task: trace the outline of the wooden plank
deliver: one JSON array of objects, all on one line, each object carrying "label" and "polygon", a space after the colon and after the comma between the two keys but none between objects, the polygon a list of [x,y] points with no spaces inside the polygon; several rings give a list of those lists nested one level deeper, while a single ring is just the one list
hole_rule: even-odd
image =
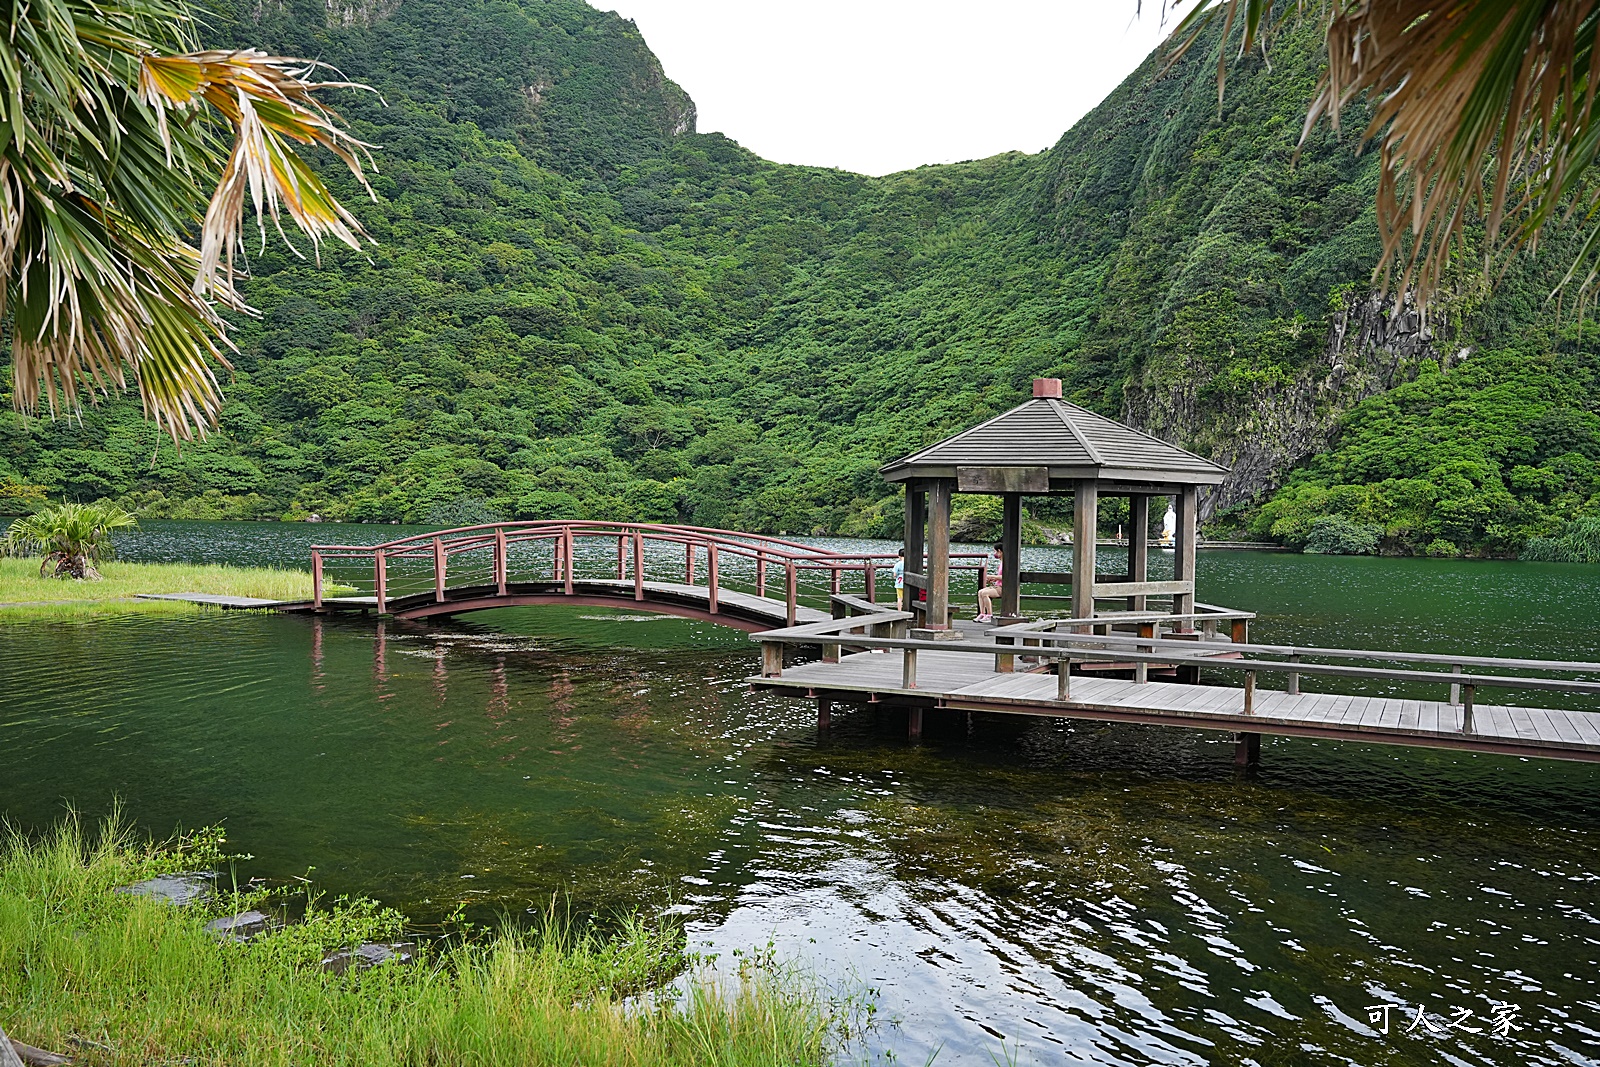
[{"label": "wooden plank", "polygon": [[1096,583],[1093,588],[1094,597],[1106,599],[1120,597],[1154,595],[1185,594],[1194,594],[1194,583],[1190,581],[1155,581],[1133,582],[1118,582]]},{"label": "wooden plank", "polygon": [[1567,723],[1555,712],[1545,709],[1529,708],[1527,710],[1542,740],[1572,744],[1582,742],[1575,729]]},{"label": "wooden plank", "polygon": [[1584,711],[1570,711],[1566,713],[1587,744],[1600,746],[1600,717],[1596,713]]}]

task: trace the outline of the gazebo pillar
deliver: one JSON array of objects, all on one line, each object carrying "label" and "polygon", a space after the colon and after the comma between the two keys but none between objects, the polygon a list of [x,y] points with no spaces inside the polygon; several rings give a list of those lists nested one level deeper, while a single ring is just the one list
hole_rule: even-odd
[{"label": "gazebo pillar", "polygon": [[[1135,583],[1148,581],[1149,524],[1149,496],[1142,494],[1130,494],[1128,551],[1129,555],[1128,581]],[[1144,611],[1146,606],[1145,595],[1137,595],[1128,598],[1127,609],[1131,611]]]},{"label": "gazebo pillar", "polygon": [[[1198,488],[1192,484],[1184,487],[1175,500],[1176,528],[1174,540],[1175,562],[1174,580],[1194,583],[1196,571]],[[1194,610],[1195,595],[1191,592],[1175,594],[1173,600],[1173,614],[1192,614]],[[1189,630],[1194,627],[1189,623],[1182,624],[1181,629]]]},{"label": "gazebo pillar", "polygon": [[909,580],[912,575],[921,581],[926,574],[925,558],[926,500],[923,479],[912,478],[905,482],[904,522],[905,572],[907,579],[904,588],[904,610],[916,612],[918,603],[918,587]]},{"label": "gazebo pillar", "polygon": [[1021,494],[1014,492],[1002,493],[1003,515],[1001,544],[1003,554],[1000,605],[1000,615],[1007,622],[1013,622],[1020,618],[1020,602]]},{"label": "gazebo pillar", "polygon": [[928,480],[927,611],[924,624],[929,629],[945,629],[949,627],[950,528],[953,481],[944,477]]},{"label": "gazebo pillar", "polygon": [[1072,593],[1072,608],[1074,618],[1092,618],[1094,614],[1093,590],[1096,574],[1096,549],[1098,518],[1098,482],[1090,479],[1076,481],[1074,492],[1074,555]]}]

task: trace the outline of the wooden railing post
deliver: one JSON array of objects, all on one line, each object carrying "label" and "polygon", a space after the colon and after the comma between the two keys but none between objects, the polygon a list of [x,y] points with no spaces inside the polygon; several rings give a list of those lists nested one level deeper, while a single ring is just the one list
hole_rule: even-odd
[{"label": "wooden railing post", "polygon": [[562,539],[564,544],[563,561],[564,591],[566,595],[574,595],[575,547],[575,538],[571,526],[563,527]]},{"label": "wooden railing post", "polygon": [[634,582],[634,599],[641,602],[644,598],[644,580],[645,568],[642,531],[635,530],[633,536]]},{"label": "wooden railing post", "polygon": [[[1140,660],[1134,664],[1134,682],[1139,683],[1148,683],[1148,661]],[[1155,625],[1150,623],[1142,623],[1137,626],[1137,631],[1140,637],[1149,637],[1153,639],[1155,635]],[[1142,653],[1155,651],[1154,646],[1137,645],[1136,651]]]},{"label": "wooden railing post", "polygon": [[708,596],[709,612],[716,615],[719,611],[719,555],[718,546],[712,542],[708,547]]},{"label": "wooden railing post", "polygon": [[794,560],[790,559],[786,564],[786,587],[787,625],[792,626],[796,625],[797,617],[797,569]]},{"label": "wooden railing post", "polygon": [[[1286,692],[1290,695],[1296,695],[1300,694],[1299,675],[1297,672],[1292,672],[1287,675]],[[1298,653],[1293,653],[1288,658],[1289,663],[1298,663],[1302,660]]]},{"label": "wooden railing post", "polygon": [[620,581],[626,578],[625,558],[627,535],[619,533],[617,536],[617,579]]},{"label": "wooden railing post", "polygon": [[[1452,683],[1450,687],[1449,704],[1453,706],[1461,704],[1461,687],[1459,683]],[[1451,673],[1454,675],[1458,675],[1462,674],[1463,669],[1460,664],[1453,665]]]},{"label": "wooden railing post", "polygon": [[902,689],[917,689],[917,650],[913,648],[905,648],[903,652],[903,680]]},{"label": "wooden railing post", "polygon": [[837,594],[841,592],[841,570],[836,564],[830,568],[831,588],[832,593]]},{"label": "wooden railing post", "polygon": [[864,565],[865,576],[864,583],[864,598],[869,602],[875,602],[875,574],[876,566],[874,561],[868,559]]},{"label": "wooden railing post", "polygon": [[497,528],[495,546],[496,586],[498,596],[507,596],[508,574],[508,544],[504,528]]},{"label": "wooden railing post", "polygon": [[1461,732],[1466,733],[1472,733],[1474,729],[1473,722],[1473,716],[1475,700],[1475,685],[1469,683],[1462,687],[1462,704],[1463,710]]},{"label": "wooden railing post", "polygon": [[1245,675],[1243,713],[1252,716],[1256,686],[1256,671],[1247,671]]},{"label": "wooden railing post", "polygon": [[685,584],[692,586],[695,584],[695,547],[692,541],[685,541],[686,565],[686,571]]},{"label": "wooden railing post", "polygon": [[762,642],[762,650],[763,664],[762,671],[763,677],[781,677],[782,673],[785,647],[781,642],[774,641]]},{"label": "wooden railing post", "polygon": [[377,605],[377,611],[379,615],[385,614],[387,605],[386,588],[386,558],[384,550],[379,549],[374,552],[375,586]]},{"label": "wooden railing post", "polygon": [[320,609],[322,605],[323,571],[323,563],[320,551],[313,550],[311,554],[312,563],[313,595],[312,603],[313,608]]},{"label": "wooden railing post", "polygon": [[446,571],[446,557],[441,538],[435,536],[432,540],[433,546],[434,568],[434,585],[436,601],[442,603],[445,599]]},{"label": "wooden railing post", "polygon": [[1070,700],[1071,657],[1063,655],[1058,658],[1058,685],[1057,700],[1062,702]]},{"label": "wooden railing post", "polygon": [[756,579],[757,595],[764,598],[766,593],[766,562],[765,553],[758,547],[756,563]]}]

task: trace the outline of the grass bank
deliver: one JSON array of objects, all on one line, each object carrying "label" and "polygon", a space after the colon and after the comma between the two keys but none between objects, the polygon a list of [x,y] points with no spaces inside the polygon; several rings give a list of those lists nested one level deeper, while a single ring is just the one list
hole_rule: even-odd
[{"label": "grass bank", "polygon": [[402,921],[396,913],[360,901],[308,907],[305,919],[241,944],[221,944],[203,931],[204,921],[238,907],[237,898],[184,908],[113,891],[115,887],[157,874],[217,863],[216,841],[205,837],[154,849],[111,825],[91,843],[72,820],[40,842],[9,834],[0,845],[0,1025],[19,1041],[71,1054],[83,1065],[209,1064],[477,1067],[608,1064],[644,1067],[784,1067],[824,1063],[833,1051],[837,1029],[829,1005],[770,965],[747,965],[737,978],[714,982],[685,957],[680,933],[631,922],[610,938],[553,925],[542,934],[507,933],[450,947],[422,947],[420,961],[334,976],[317,966],[326,951],[399,935]]},{"label": "grass bank", "polygon": [[286,600],[302,600],[311,598],[310,573],[277,569],[236,567],[227,565],[109,562],[98,565],[103,577],[99,582],[40,577],[38,559],[0,557],[0,620],[26,616],[48,617],[130,612],[145,613],[180,613],[202,610],[196,606],[171,602],[136,600],[137,594],[190,592]]}]

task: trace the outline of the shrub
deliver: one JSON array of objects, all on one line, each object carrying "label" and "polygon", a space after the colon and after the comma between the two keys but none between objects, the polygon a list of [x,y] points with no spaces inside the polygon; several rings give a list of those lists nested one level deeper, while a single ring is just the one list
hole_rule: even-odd
[{"label": "shrub", "polygon": [[1460,548],[1454,543],[1441,537],[1427,544],[1425,551],[1428,556],[1438,558],[1452,558],[1460,555]]},{"label": "shrub", "polygon": [[1372,554],[1376,552],[1382,532],[1382,527],[1355,523],[1341,516],[1324,516],[1311,521],[1304,550],[1309,553],[1330,554]]}]

